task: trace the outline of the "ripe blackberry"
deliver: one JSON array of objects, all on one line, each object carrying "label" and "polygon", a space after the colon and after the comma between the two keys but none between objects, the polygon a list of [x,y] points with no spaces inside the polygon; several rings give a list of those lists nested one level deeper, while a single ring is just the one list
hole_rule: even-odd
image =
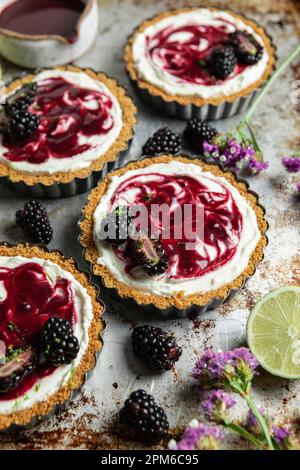
[{"label": "ripe blackberry", "polygon": [[131,339],[132,346],[135,353],[139,358],[147,363],[150,368],[157,370],[170,370],[179,359],[182,353],[182,349],[178,346],[174,337],[170,335],[159,327],[153,327],[148,325],[144,325],[135,328],[132,334]]},{"label": "ripe blackberry", "polygon": [[129,398],[125,402],[123,407],[120,412],[120,417],[121,423],[127,426],[131,430],[135,437],[143,441],[153,442],[157,442],[168,436],[169,425],[167,417],[163,409],[157,405],[152,395],[148,395],[145,390],[137,390],[131,394]]},{"label": "ripe blackberry", "polygon": [[190,146],[190,147],[196,151],[203,151],[203,144],[205,141],[210,143],[213,139],[218,133],[218,131],[202,120],[197,118],[192,118],[194,119],[189,120],[184,131],[184,137],[186,141]]},{"label": "ripe blackberry", "polygon": [[253,65],[257,63],[262,58],[263,52],[263,47],[250,33],[237,30],[230,35],[230,40],[231,44],[240,63],[248,65]]},{"label": "ripe blackberry", "polygon": [[28,375],[35,370],[37,363],[37,356],[35,352],[30,348],[25,350],[19,349],[15,349],[9,350],[4,364],[0,366],[0,394],[5,393],[16,388],[21,381]]},{"label": "ripe blackberry", "polygon": [[129,227],[133,219],[129,214],[129,207],[125,206],[118,206],[115,210],[104,219],[103,219],[101,227],[106,240],[110,242],[115,246],[121,245],[128,239],[129,233]]},{"label": "ripe blackberry", "polygon": [[150,276],[155,276],[163,274],[167,271],[168,267],[168,257],[165,252],[163,248],[160,240],[155,240],[150,238],[146,236],[141,236],[137,239],[131,238],[128,242],[128,246],[127,250],[132,261],[137,265],[141,265],[146,273]]},{"label": "ripe blackberry", "polygon": [[142,149],[143,155],[148,155],[153,156],[158,155],[162,153],[175,155],[177,153],[181,150],[182,146],[181,138],[176,134],[169,128],[165,126],[165,128],[160,129],[153,134],[153,136],[148,139]]},{"label": "ripe blackberry", "polygon": [[19,143],[27,139],[35,133],[38,129],[40,121],[39,117],[37,115],[23,111],[16,111],[11,117],[8,123],[8,132],[12,143]]},{"label": "ripe blackberry", "polygon": [[79,344],[77,338],[73,335],[73,331],[70,322],[57,316],[53,316],[44,325],[41,335],[41,349],[46,359],[52,364],[56,365],[69,364],[76,358],[79,351]]},{"label": "ripe blackberry", "polygon": [[24,210],[17,211],[16,216],[16,221],[32,240],[33,242],[38,243],[48,244],[52,240],[53,234],[53,229],[50,224],[45,208],[37,201],[31,201],[24,205]]},{"label": "ripe blackberry", "polygon": [[32,104],[34,100],[36,95],[37,85],[36,83],[31,83],[25,85],[7,99],[4,105],[5,112],[7,116],[11,117],[18,111],[26,111],[31,104]]},{"label": "ripe blackberry", "polygon": [[225,46],[221,48],[217,48],[213,51],[209,61],[209,68],[212,74],[218,79],[223,80],[227,78],[233,71],[237,63],[237,59],[234,50],[231,46]]}]

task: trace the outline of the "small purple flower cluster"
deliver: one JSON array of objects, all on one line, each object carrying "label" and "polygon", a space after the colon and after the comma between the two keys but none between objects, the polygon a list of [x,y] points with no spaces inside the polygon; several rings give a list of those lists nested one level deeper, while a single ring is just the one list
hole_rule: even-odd
[{"label": "small purple flower cluster", "polygon": [[177,443],[174,439],[169,442],[169,450],[217,450],[219,446],[217,442],[223,439],[223,434],[221,430],[214,426],[204,424],[200,423],[196,420],[193,420],[186,428],[181,438]]},{"label": "small purple flower cluster", "polygon": [[[291,157],[286,157],[282,158],[282,164],[289,173],[296,173],[300,172],[300,154],[299,152],[297,153]],[[300,180],[296,185],[297,192],[300,193]]]},{"label": "small purple flower cluster", "polygon": [[[299,445],[292,435],[289,429],[281,426],[277,426],[273,424],[273,418],[267,415],[264,409],[260,408],[259,411],[264,418],[270,430],[272,437],[282,449],[287,450],[299,450]],[[247,416],[245,428],[257,436],[261,436],[261,431],[259,425],[255,416],[250,409]]]},{"label": "small purple flower cluster", "polygon": [[236,402],[230,393],[227,393],[220,389],[219,390],[215,390],[205,393],[205,399],[202,403],[202,406],[205,413],[206,418],[211,421],[214,421],[218,423],[223,423],[227,418],[227,413],[229,409],[235,406]]},{"label": "small purple flower cluster", "polygon": [[[199,383],[203,396],[202,405],[206,419],[229,430],[243,437],[260,449],[279,450],[294,450],[299,449],[299,443],[286,428],[274,426],[273,418],[267,415],[263,409],[258,409],[251,397],[251,384],[259,364],[256,358],[247,347],[241,347],[230,351],[220,352],[215,352],[211,349],[206,350],[198,360],[193,370],[193,375]],[[168,447],[173,450],[213,450],[218,449],[218,441],[223,438],[219,429],[211,425],[199,424],[198,420],[193,420],[185,430],[180,441],[171,440]],[[237,394],[248,404],[249,410],[244,426],[231,420],[229,410],[237,404],[232,395]]]},{"label": "small purple flower cluster", "polygon": [[289,438],[290,433],[288,429],[281,427],[280,427],[273,425],[272,429],[272,433],[275,440],[281,445],[283,445],[285,441]]},{"label": "small purple flower cluster", "polygon": [[257,360],[248,348],[241,347],[230,351],[216,353],[209,349],[202,355],[196,364],[192,374],[199,382],[201,389],[226,388],[232,389],[232,383],[241,388],[243,391],[247,389],[251,383],[252,379],[259,364]]},{"label": "small purple flower cluster", "polygon": [[298,157],[285,157],[283,158],[282,159],[282,163],[288,172],[292,173],[296,173],[300,171],[300,158]]},{"label": "small purple flower cluster", "polygon": [[222,163],[224,167],[235,172],[246,171],[250,174],[255,175],[268,168],[268,162],[259,161],[256,157],[256,152],[253,145],[251,143],[244,141],[238,142],[238,140],[232,137],[226,137],[222,136],[216,138],[213,143],[204,142],[203,147],[205,157]]}]

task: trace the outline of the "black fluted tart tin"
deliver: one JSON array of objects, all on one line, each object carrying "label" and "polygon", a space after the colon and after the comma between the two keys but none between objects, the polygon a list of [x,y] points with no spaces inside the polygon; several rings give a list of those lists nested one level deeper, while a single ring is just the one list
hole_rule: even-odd
[{"label": "black fluted tart tin", "polygon": [[[99,275],[98,278],[102,286],[104,286],[113,296],[117,296],[120,301],[126,304],[129,308],[133,307],[138,310],[149,315],[153,314],[165,319],[184,318],[186,317],[191,318],[206,313],[207,311],[214,310],[232,299],[243,289],[250,278],[254,276],[258,265],[264,260],[264,255],[259,262],[255,266],[255,268],[251,276],[245,278],[241,286],[237,288],[230,289],[227,296],[224,298],[217,297],[212,299],[207,303],[203,305],[192,304],[187,309],[182,309],[172,306],[166,309],[161,309],[152,303],[145,305],[138,303],[133,297],[120,296],[117,289],[106,286],[101,277]],[[186,153],[180,153],[180,156],[188,158],[192,160],[202,160],[204,163],[219,167],[224,173],[229,173],[234,176],[234,177],[237,182],[245,184],[248,193],[252,194],[257,199],[257,204],[262,210],[265,217],[266,212],[265,207],[260,203],[258,194],[252,190],[250,190],[248,181],[242,178],[229,170],[225,169],[221,163],[209,161],[202,156],[198,156]],[[84,219],[84,214],[85,204],[81,210],[81,215],[78,223],[79,233],[78,240],[81,246],[83,246],[81,242],[82,233],[81,228],[81,223]],[[269,225],[266,219],[264,217],[267,227],[264,235],[266,242],[265,249],[269,241],[266,235]],[[93,263],[87,260],[90,266],[90,270],[94,277],[97,277],[93,270]],[[82,256],[85,261],[86,259],[85,253],[87,248],[83,247]],[[138,160],[131,160],[126,163],[125,167],[134,162]],[[149,158],[149,156],[147,155],[141,157],[138,161]]]},{"label": "black fluted tart tin", "polygon": [[[12,433],[18,431],[29,430],[42,423],[43,422],[48,420],[55,416],[67,408],[72,401],[78,396],[86,383],[94,374],[100,354],[104,346],[103,338],[106,328],[106,322],[102,319],[103,328],[99,335],[99,339],[102,345],[101,349],[94,354],[95,362],[94,368],[84,373],[84,379],[79,387],[71,390],[69,399],[62,403],[58,403],[54,405],[50,413],[42,416],[38,415],[32,417],[31,421],[25,425],[12,424],[6,429],[0,430],[0,435]],[[76,269],[87,277],[89,283],[96,289],[97,295],[97,300],[102,307],[103,311],[101,318],[106,313],[106,306],[100,295],[100,288],[92,279],[91,273],[87,270],[80,267],[76,259],[72,258],[74,261]],[[63,253],[59,250],[50,250],[44,245],[37,245],[47,252],[55,252],[59,254],[65,259]],[[21,244],[19,243],[11,244],[5,241],[0,242],[0,246],[7,246],[12,248]],[[34,245],[26,244],[29,247]]]},{"label": "black fluted tart tin", "polygon": [[7,176],[0,176],[0,182],[6,187],[27,197],[46,199],[55,199],[67,197],[70,197],[87,192],[97,185],[98,181],[102,180],[107,174],[110,171],[116,166],[123,165],[130,147],[132,139],[131,139],[126,150],[125,150],[118,155],[115,161],[105,163],[101,171],[94,171],[85,178],[76,178],[72,181],[68,183],[55,183],[48,186],[44,184],[40,183],[31,186],[22,181],[16,182],[11,181]]},{"label": "black fluted tart tin", "polygon": [[234,102],[227,101],[219,105],[206,104],[202,105],[188,104],[184,105],[180,104],[175,101],[165,101],[159,96],[152,95],[145,89],[140,88],[137,82],[131,79],[130,78],[131,83],[139,97],[148,105],[160,112],[165,114],[170,117],[184,120],[188,120],[194,118],[198,118],[205,121],[209,121],[225,119],[229,118],[244,112],[251,107],[251,105],[258,94],[262,87],[253,91],[249,95],[237,98]]}]

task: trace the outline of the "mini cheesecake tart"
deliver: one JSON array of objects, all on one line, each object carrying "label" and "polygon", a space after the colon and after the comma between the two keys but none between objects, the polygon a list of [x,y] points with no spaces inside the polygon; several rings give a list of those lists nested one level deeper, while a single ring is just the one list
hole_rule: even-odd
[{"label": "mini cheesecake tart", "polygon": [[[251,98],[269,77],[275,65],[275,50],[270,39],[264,30],[252,21],[228,10],[222,10],[215,8],[181,8],[176,10],[163,12],[153,18],[142,23],[134,32],[125,48],[125,61],[129,75],[141,94],[155,105],[179,117],[189,117],[216,118],[225,117],[244,110],[246,105],[251,102]],[[219,58],[214,55],[216,51],[230,46],[233,59],[232,67],[225,77],[220,74],[222,65],[218,65]]]},{"label": "mini cheesecake tart", "polygon": [[[268,225],[264,217],[264,209],[260,206],[257,195],[248,190],[247,183],[239,180],[231,173],[214,164],[210,164],[187,156],[159,156],[130,163],[126,167],[113,171],[91,192],[80,223],[81,231],[81,243],[84,248],[84,257],[91,263],[94,274],[101,277],[107,287],[116,289],[121,297],[134,299],[141,306],[154,306],[165,313],[173,309],[189,313],[190,308],[201,312],[219,305],[239,290],[248,278],[254,274],[257,265],[262,259],[267,240],[265,233]],[[103,229],[116,213],[120,214],[126,207],[129,223],[133,217],[128,211],[135,207],[146,209],[147,231],[139,225],[139,233],[129,232],[123,237],[103,236]],[[167,206],[167,218],[163,218],[154,208]],[[123,226],[119,218],[116,224],[119,231]],[[184,213],[188,205],[191,212]],[[157,229],[153,237],[153,226]],[[182,217],[177,218],[178,210]]]},{"label": "mini cheesecake tart", "polygon": [[[66,185],[85,181],[90,182],[93,176],[99,178],[107,165],[115,162],[127,148],[133,136],[133,131],[136,121],[136,108],[122,87],[114,80],[101,73],[97,73],[89,69],[68,66],[45,70],[24,76],[11,82],[6,88],[2,99],[4,103],[13,103],[11,108],[4,106],[2,129],[0,144],[0,177],[5,177],[12,183],[22,183],[34,189],[39,185],[48,188],[57,185]],[[38,120],[37,129],[22,138],[15,123],[19,124],[20,114],[15,114],[21,106],[21,112],[29,114],[31,120]],[[18,95],[24,93],[27,106],[18,100]],[[30,101],[26,95],[26,89],[30,89],[32,95]],[[33,92],[29,87],[35,87]],[[26,133],[29,125],[25,129]]]},{"label": "mini cheesecake tart", "polygon": [[[102,347],[101,334],[105,327],[102,317],[104,306],[98,298],[98,290],[90,281],[87,275],[79,270],[74,260],[64,258],[61,253],[23,244],[12,246],[1,244],[0,250],[0,431],[7,430],[13,425],[22,426],[31,425],[58,410],[60,406],[66,403],[85,382],[86,374],[94,368],[96,363],[96,355]],[[42,340],[45,326],[50,319],[67,323],[72,342],[67,344],[74,352],[73,357],[56,358],[57,362],[50,358],[49,352],[53,346],[53,342],[46,347]],[[56,336],[54,347],[60,346],[65,354],[69,354],[63,339]]]}]

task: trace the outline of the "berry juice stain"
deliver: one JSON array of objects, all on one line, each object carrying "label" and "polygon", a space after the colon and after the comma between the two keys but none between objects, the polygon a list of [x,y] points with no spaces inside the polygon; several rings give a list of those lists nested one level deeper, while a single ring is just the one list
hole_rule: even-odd
[{"label": "berry juice stain", "polygon": [[12,31],[20,34],[33,35],[58,35],[64,37],[71,43],[75,42],[77,38],[77,25],[80,17],[83,12],[86,5],[86,0],[17,0],[5,7],[0,14],[0,28]]}]

